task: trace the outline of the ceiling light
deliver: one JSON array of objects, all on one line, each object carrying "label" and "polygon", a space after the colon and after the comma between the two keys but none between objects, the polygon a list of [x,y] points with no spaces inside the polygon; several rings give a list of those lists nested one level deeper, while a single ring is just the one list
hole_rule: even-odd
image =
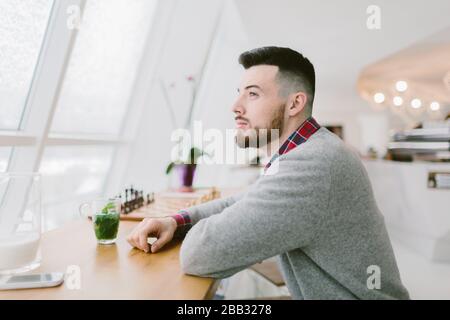
[{"label": "ceiling light", "polygon": [[433,111],[438,111],[440,108],[440,104],[438,102],[434,101],[432,103],[431,101],[430,108]]},{"label": "ceiling light", "polygon": [[396,106],[401,106],[403,103],[403,99],[401,97],[397,96],[393,98],[393,104]]},{"label": "ceiling light", "polygon": [[379,104],[384,102],[385,101],[385,97],[383,93],[376,93],[374,96],[374,101]]},{"label": "ceiling light", "polygon": [[399,92],[405,92],[407,90],[408,86],[408,85],[406,81],[397,81],[396,84],[396,90]]},{"label": "ceiling light", "polygon": [[415,100],[414,98],[411,102],[411,106],[415,109],[419,109],[422,105],[422,103],[420,99],[415,98]]}]

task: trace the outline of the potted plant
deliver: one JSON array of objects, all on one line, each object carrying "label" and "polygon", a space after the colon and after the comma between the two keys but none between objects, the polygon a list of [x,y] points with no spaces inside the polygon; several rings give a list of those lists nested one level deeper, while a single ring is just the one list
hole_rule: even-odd
[{"label": "potted plant", "polygon": [[[185,192],[193,192],[193,184],[196,168],[198,158],[204,155],[210,156],[209,155],[197,147],[191,147],[188,153],[187,159],[180,159],[176,161],[172,161],[166,168],[166,174],[169,175],[173,169],[176,171],[178,177],[179,185],[178,190]],[[163,79],[160,79],[164,97],[168,108],[170,118],[174,129],[181,128],[188,130],[192,129],[193,112],[196,104],[196,100],[198,89],[202,79],[192,75],[185,76],[186,83],[189,87],[191,91],[191,98],[188,106],[188,110],[184,126],[178,126],[175,110],[172,104],[171,94],[176,88],[176,83],[172,81],[168,89]],[[204,62],[199,74],[203,76],[206,65],[207,58]]]},{"label": "potted plant", "polygon": [[182,192],[193,192],[193,187],[192,187],[195,175],[198,158],[208,154],[196,147],[193,147],[189,150],[187,159],[181,159],[174,161],[170,162],[166,169],[166,174],[168,175],[174,170],[176,171],[177,179],[179,183],[178,190]]}]

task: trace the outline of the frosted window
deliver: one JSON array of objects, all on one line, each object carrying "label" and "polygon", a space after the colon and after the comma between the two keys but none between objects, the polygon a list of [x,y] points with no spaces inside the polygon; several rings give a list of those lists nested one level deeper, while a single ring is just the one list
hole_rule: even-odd
[{"label": "frosted window", "polygon": [[78,146],[74,147],[70,146],[65,147],[47,147],[44,153],[40,169],[43,176],[43,190],[44,194],[43,199],[44,204],[64,201],[88,194],[94,194],[102,192],[107,173],[110,168],[113,152],[113,148],[108,146]]},{"label": "frosted window", "polygon": [[23,111],[37,62],[51,10],[53,1],[47,0],[0,0],[0,129],[6,129],[13,130],[19,127]]},{"label": "frosted window", "polygon": [[[8,165],[12,149],[13,148],[7,147],[0,147],[0,174],[6,172],[8,168]],[[6,190],[7,184],[5,183],[0,183],[0,202],[2,201]]]},{"label": "frosted window", "polygon": [[11,152],[11,148],[5,147],[0,147],[0,173],[5,172],[7,171],[10,156]]},{"label": "frosted window", "polygon": [[44,229],[48,230],[56,228],[78,217],[78,209],[81,203],[94,196],[102,194],[113,155],[114,147],[106,146],[52,146],[45,149],[39,172],[42,174],[43,202],[43,209],[45,213],[45,222]]},{"label": "frosted window", "polygon": [[59,103],[52,126],[52,131],[60,133],[96,133],[116,135],[119,131],[124,116],[126,111],[147,38],[151,23],[156,0],[88,0],[80,27],[79,32],[65,78]]},{"label": "frosted window", "polygon": [[45,216],[44,220],[43,229],[44,232],[58,228],[72,221],[80,218],[79,209],[79,205],[89,199],[75,199],[69,200],[62,202],[56,202],[48,204],[43,204],[43,211]]}]

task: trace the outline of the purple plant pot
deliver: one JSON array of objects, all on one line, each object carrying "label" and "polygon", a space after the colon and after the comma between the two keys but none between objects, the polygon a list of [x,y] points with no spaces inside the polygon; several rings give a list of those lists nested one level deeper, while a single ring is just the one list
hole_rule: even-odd
[{"label": "purple plant pot", "polygon": [[193,186],[194,175],[195,177],[196,164],[181,164],[175,166],[179,179],[180,187],[180,191],[184,191],[188,192],[193,191],[192,184]]}]

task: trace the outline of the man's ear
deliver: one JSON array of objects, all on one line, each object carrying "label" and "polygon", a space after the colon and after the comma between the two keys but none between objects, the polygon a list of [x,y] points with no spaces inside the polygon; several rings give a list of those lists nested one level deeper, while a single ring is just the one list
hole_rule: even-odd
[{"label": "man's ear", "polygon": [[295,116],[299,113],[303,111],[306,106],[308,99],[307,95],[303,92],[298,92],[294,94],[291,97],[289,104],[289,116]]}]

